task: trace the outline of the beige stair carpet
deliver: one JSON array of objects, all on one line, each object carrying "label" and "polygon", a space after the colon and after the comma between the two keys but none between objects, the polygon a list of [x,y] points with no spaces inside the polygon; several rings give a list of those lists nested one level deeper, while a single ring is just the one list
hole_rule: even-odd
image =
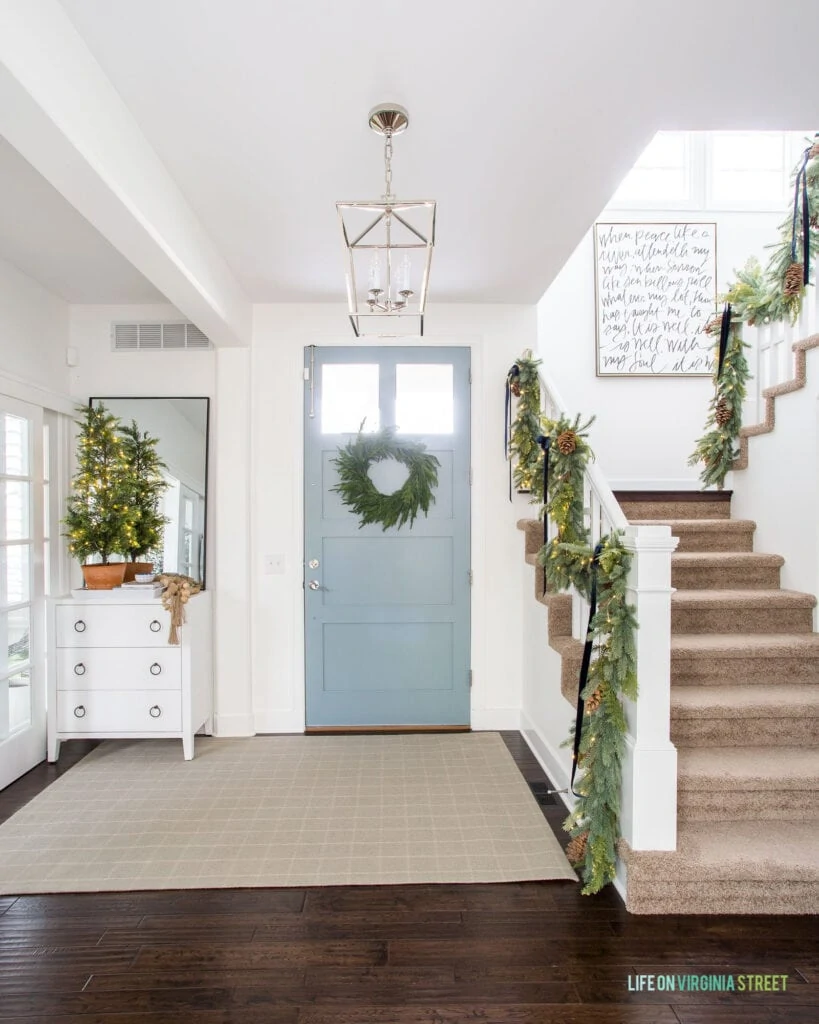
[{"label": "beige stair carpet", "polygon": [[494,882],[577,878],[500,736],[494,732],[465,734],[361,736],[272,736],[243,739],[197,739],[195,760],[184,762],[178,740],[110,741],[101,745],[0,827],[0,894],[195,888]]},{"label": "beige stair carpet", "polygon": [[[680,542],[672,561],[671,738],[678,751],[678,848],[672,852],[632,851],[622,844],[627,873],[627,908],[634,913],[761,913],[802,914],[819,912],[819,635],[813,632],[815,596],[780,589],[780,571],[785,561],[776,553],[754,552],[754,521],[730,519],[729,495],[649,496],[643,492],[636,501],[623,500],[623,508],[632,523],[666,523]],[[535,596],[548,607],[549,643],[562,657],[561,690],[568,703],[576,704],[581,644],[571,637],[571,599],[542,592],[542,571],[535,572]],[[526,558],[532,565],[542,541],[541,523],[522,521]]]}]

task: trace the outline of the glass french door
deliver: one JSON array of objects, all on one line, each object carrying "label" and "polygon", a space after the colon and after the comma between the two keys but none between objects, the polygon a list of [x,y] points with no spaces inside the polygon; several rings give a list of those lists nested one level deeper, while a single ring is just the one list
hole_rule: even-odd
[{"label": "glass french door", "polygon": [[0,395],[0,790],[45,759],[46,740],[45,631],[44,619],[45,591],[45,487],[42,410]]}]

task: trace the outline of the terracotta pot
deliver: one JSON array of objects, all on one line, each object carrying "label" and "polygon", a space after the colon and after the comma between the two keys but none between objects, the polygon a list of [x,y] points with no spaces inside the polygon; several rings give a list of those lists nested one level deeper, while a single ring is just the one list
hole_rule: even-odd
[{"label": "terracotta pot", "polygon": [[154,570],[154,564],[151,562],[125,562],[125,569],[124,582],[134,582],[137,574],[152,574]]},{"label": "terracotta pot", "polygon": [[82,569],[86,589],[93,590],[109,590],[121,584],[124,579],[126,564],[122,563],[82,565]]}]

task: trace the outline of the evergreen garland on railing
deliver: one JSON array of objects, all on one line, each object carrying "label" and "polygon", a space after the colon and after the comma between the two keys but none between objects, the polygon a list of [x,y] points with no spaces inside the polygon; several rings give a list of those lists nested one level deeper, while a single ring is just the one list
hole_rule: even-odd
[{"label": "evergreen garland on railing", "polygon": [[[800,315],[810,274],[810,265],[819,255],[819,134],[803,154],[793,173],[794,201],[788,216],[780,227],[780,237],[764,270],[757,259],[750,258],[721,299],[730,304],[732,316],[731,330],[721,373],[715,360],[715,393],[711,401],[705,430],[689,460],[690,465],[703,463],[700,478],[704,487],[716,485],[720,490],[737,454],[736,446],[741,427],[741,407],[746,385],[750,375],[743,351],[742,324],[755,325],[786,321],[795,322]],[[710,333],[716,333],[713,319],[704,329]]]},{"label": "evergreen garland on railing", "polygon": [[[577,803],[563,825],[572,837],[566,851],[569,860],[580,868],[584,882],[583,894],[594,894],[615,878],[616,848],[620,835],[619,825],[623,759],[627,726],[622,698],[637,699],[635,630],[637,623],[633,606],[628,604],[626,591],[631,559],[616,532],[603,538],[598,570],[599,607],[590,625],[596,652],[581,696],[585,702],[577,764],[581,772]],[[586,548],[587,574],[591,565],[592,551]],[[566,745],[574,743],[574,727]]]},{"label": "evergreen garland on railing", "polygon": [[[721,367],[719,357],[719,340],[714,364],[714,394],[711,399],[705,431],[688,461],[689,465],[704,464],[699,477],[704,487],[715,485],[721,491],[726,476],[739,453],[737,444],[742,423],[742,404],[746,395],[746,387],[750,374],[744,350],[747,346],[742,340],[741,324],[732,318]],[[713,320],[709,322],[708,332],[719,334],[719,321]]]},{"label": "evergreen garland on railing", "polygon": [[[543,433],[550,438],[550,455],[547,503],[541,510],[541,515],[548,515],[556,528],[555,535],[541,551],[547,585],[556,592],[574,585],[585,595],[587,591],[583,589],[586,578],[577,562],[578,555],[575,549],[578,545],[585,550],[587,538],[584,497],[584,476],[586,465],[594,456],[588,441],[588,429],[594,421],[594,416],[582,424],[580,414],[571,422],[564,414],[558,420],[542,420]],[[542,473],[533,492],[543,502]]]},{"label": "evergreen garland on railing", "polygon": [[543,455],[536,439],[542,433],[540,425],[541,413],[541,393],[538,369],[540,361],[532,357],[531,351],[527,351],[514,362],[518,372],[510,377],[507,385],[517,400],[516,413],[510,430],[509,456],[513,461],[513,478],[516,490],[534,493],[539,486],[542,473],[539,469]]},{"label": "evergreen garland on railing", "polygon": [[[602,539],[596,572],[599,604],[588,630],[595,648],[582,698],[585,702],[578,755],[579,780],[578,801],[563,825],[572,837],[567,848],[568,859],[580,870],[584,881],[583,894],[594,894],[615,878],[616,846],[619,836],[620,795],[626,723],[621,697],[637,698],[635,638],[637,624],[633,607],[627,603],[626,588],[631,559],[616,531]],[[545,424],[551,441],[548,503],[544,512],[555,522],[556,534],[538,553],[537,562],[543,566],[548,590],[555,592],[573,587],[586,597],[591,592],[594,557],[585,523],[583,480],[588,460],[594,457],[585,434],[592,421],[582,424],[579,415],[571,422],[565,417]],[[567,743],[574,743],[574,724]]]}]

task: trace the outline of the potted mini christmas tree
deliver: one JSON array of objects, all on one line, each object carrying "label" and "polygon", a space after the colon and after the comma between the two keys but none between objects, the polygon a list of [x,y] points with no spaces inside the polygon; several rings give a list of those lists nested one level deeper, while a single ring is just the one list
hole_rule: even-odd
[{"label": "potted mini christmas tree", "polygon": [[[124,555],[133,542],[135,513],[131,505],[132,484],[128,466],[123,451],[123,443],[118,433],[119,420],[102,405],[82,408],[82,418],[77,421],[80,429],[77,444],[77,469],[72,481],[72,492],[67,501],[67,513],[63,522],[70,552],[81,561],[86,589],[111,589],[124,581],[125,561],[111,562],[111,555]],[[92,558],[98,558],[99,562],[88,562]]]},{"label": "potted mini christmas tree", "polygon": [[169,520],[159,512],[161,498],[168,485],[162,472],[167,468],[157,451],[158,439],[145,432],[140,431],[138,424],[132,420],[130,426],[119,426],[123,452],[129,472],[131,491],[129,501],[134,514],[134,521],[126,553],[129,560],[125,572],[125,582],[132,581],[137,574],[149,574],[153,572],[153,562],[143,561],[147,554],[162,547],[163,528]]}]

